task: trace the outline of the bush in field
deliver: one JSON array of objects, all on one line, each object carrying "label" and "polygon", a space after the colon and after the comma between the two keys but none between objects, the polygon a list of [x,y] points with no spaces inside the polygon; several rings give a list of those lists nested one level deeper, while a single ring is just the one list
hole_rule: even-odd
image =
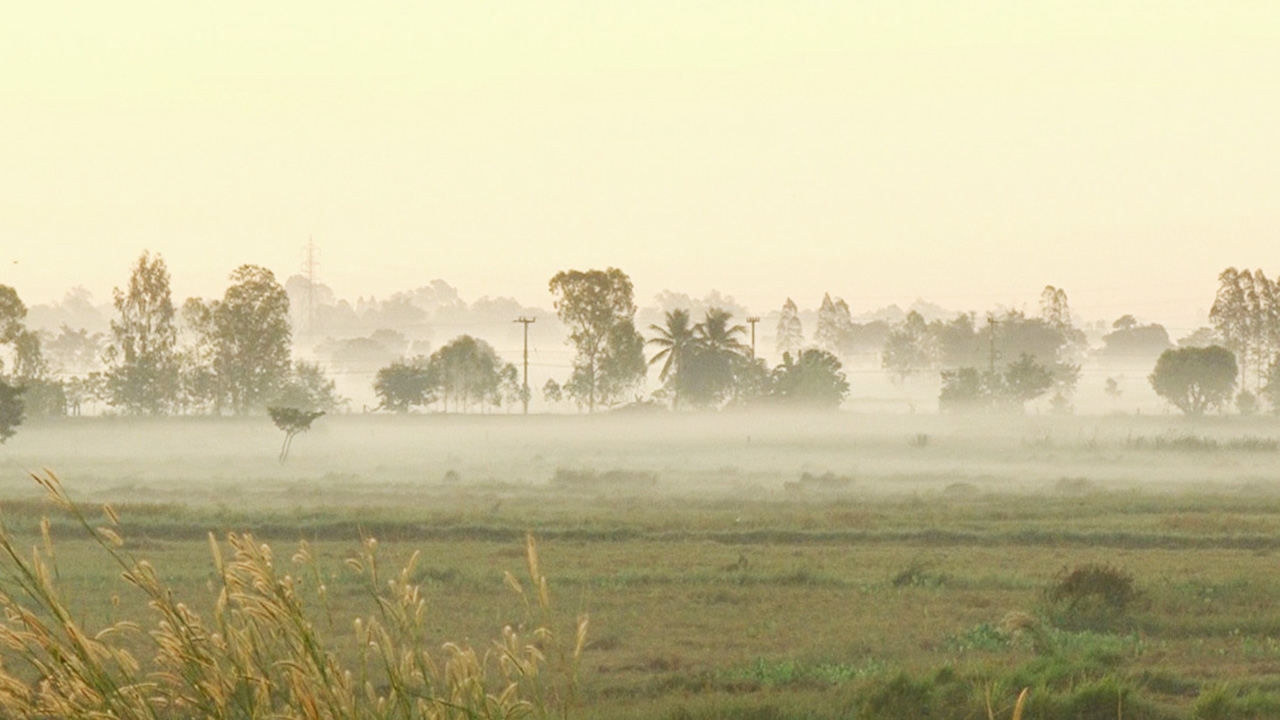
[{"label": "bush in field", "polygon": [[1131,608],[1139,596],[1131,573],[1106,563],[1087,563],[1062,571],[1043,593],[1054,623],[1066,629],[1112,630]]},{"label": "bush in field", "polygon": [[[326,589],[307,543],[292,557],[299,574],[284,572],[285,562],[248,534],[229,534],[230,557],[223,558],[223,544],[211,538],[218,596],[211,615],[204,615],[176,598],[151,565],[128,554],[114,528],[118,516],[106,506],[107,526],[95,528],[65,494],[54,475],[34,477],[123,571],[123,577],[147,596],[159,618],[150,633],[128,621],[97,630],[84,626],[67,603],[57,575],[55,553],[44,521],[44,548],[29,555],[0,525],[0,611],[0,716],[16,718],[90,717],[113,718],[397,718],[434,720],[566,716],[576,701],[576,672],[588,622],[581,616],[569,647],[552,628],[546,580],[539,572],[536,544],[528,538],[527,555],[531,592],[508,572],[507,582],[523,600],[528,614],[527,637],[508,627],[488,652],[462,644],[432,642],[425,598],[413,580],[417,553],[399,573],[383,574],[378,565],[376,540],[366,538],[360,555],[346,561],[370,599],[371,613],[344,625],[354,628],[358,659],[351,668],[343,665],[304,598],[314,592],[327,610]],[[154,654],[150,673],[134,654],[146,647]]]}]

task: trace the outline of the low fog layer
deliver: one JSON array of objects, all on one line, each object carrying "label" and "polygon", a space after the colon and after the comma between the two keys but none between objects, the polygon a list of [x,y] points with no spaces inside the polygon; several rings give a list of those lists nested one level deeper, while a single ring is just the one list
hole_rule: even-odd
[{"label": "low fog layer", "polygon": [[918,415],[796,414],[684,415],[662,413],[649,416],[548,417],[324,416],[295,440],[287,464],[276,462],[283,435],[265,418],[234,420],[95,420],[30,426],[4,446],[6,467],[0,490],[6,497],[37,494],[21,471],[50,467],[83,499],[284,507],[319,505],[426,503],[436,493],[558,492],[591,498],[661,494],[825,500],[876,494],[969,496],[974,493],[1051,493],[1097,491],[1280,492],[1280,457],[1273,427],[1267,421],[1225,420],[1201,425],[1165,418],[962,417]]}]

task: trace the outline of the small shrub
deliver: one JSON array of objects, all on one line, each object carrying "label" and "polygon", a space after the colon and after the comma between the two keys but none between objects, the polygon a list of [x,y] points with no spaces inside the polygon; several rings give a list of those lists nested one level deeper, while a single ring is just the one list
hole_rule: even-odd
[{"label": "small shrub", "polygon": [[856,717],[860,720],[885,720],[969,717],[977,710],[976,697],[970,682],[956,674],[951,668],[945,666],[929,677],[916,679],[904,671],[886,680],[873,680],[861,688],[856,700],[859,707]]},{"label": "small shrub", "polygon": [[1115,720],[1119,718],[1149,718],[1154,716],[1142,711],[1145,706],[1135,695],[1132,688],[1115,677],[1110,675],[1099,679],[1079,683],[1066,692],[1058,693],[1030,692],[1025,711],[1026,717],[1048,720]]},{"label": "small shrub", "polygon": [[1059,603],[1078,604],[1088,599],[1100,599],[1107,605],[1117,610],[1125,610],[1136,596],[1133,576],[1125,570],[1103,563],[1091,563],[1077,566],[1071,570],[1062,574],[1054,585],[1049,588],[1048,595],[1051,602]]},{"label": "small shrub", "polygon": [[948,637],[945,642],[947,649],[953,652],[985,651],[989,652],[1004,650],[1011,646],[1013,637],[1003,629],[987,623],[981,623],[961,633]]},{"label": "small shrub", "polygon": [[934,717],[935,700],[933,683],[927,679],[916,680],[904,672],[886,682],[874,685],[862,697],[861,707],[856,718],[860,720],[874,720],[894,718],[925,718]]},{"label": "small shrub", "polygon": [[615,469],[601,473],[593,470],[572,470],[558,467],[552,479],[552,484],[564,487],[578,488],[607,487],[615,488],[622,487],[650,487],[657,484],[657,475],[649,472]]},{"label": "small shrub", "polygon": [[851,476],[843,475],[838,476],[830,472],[827,472],[821,475],[814,475],[808,472],[806,472],[801,475],[799,482],[802,488],[809,488],[831,490],[836,490],[844,488],[852,484],[854,480]]},{"label": "small shrub", "polygon": [[947,485],[943,490],[943,495],[952,498],[957,498],[974,497],[980,495],[980,490],[976,485],[966,482],[957,482]]},{"label": "small shrub", "polygon": [[1266,720],[1280,716],[1280,698],[1273,694],[1255,691],[1243,696],[1226,687],[1218,686],[1203,691],[1193,704],[1190,716],[1193,720]]},{"label": "small shrub", "polygon": [[1065,477],[1056,481],[1054,485],[1055,492],[1065,495],[1083,495],[1091,493],[1097,489],[1096,484],[1086,478],[1080,477],[1071,478]]},{"label": "small shrub", "polygon": [[1174,435],[1151,438],[1129,436],[1125,443],[1126,449],[1139,450],[1170,451],[1200,453],[1216,452],[1224,448],[1230,450],[1273,452],[1280,448],[1280,443],[1273,439],[1245,437],[1221,442],[1213,438],[1191,435]]},{"label": "small shrub", "polygon": [[1084,629],[1099,630],[1114,629],[1138,597],[1133,576],[1127,571],[1105,563],[1088,563],[1063,571],[1044,591],[1044,597],[1055,623],[1065,629]]},{"label": "small shrub", "polygon": [[913,587],[940,587],[946,584],[947,578],[944,574],[933,572],[930,568],[931,564],[918,558],[913,560],[908,566],[896,574],[891,580],[891,584],[896,588]]},{"label": "small shrub", "polygon": [[1275,452],[1280,449],[1280,442],[1272,438],[1244,437],[1230,440],[1226,444],[1227,449],[1251,452]]}]

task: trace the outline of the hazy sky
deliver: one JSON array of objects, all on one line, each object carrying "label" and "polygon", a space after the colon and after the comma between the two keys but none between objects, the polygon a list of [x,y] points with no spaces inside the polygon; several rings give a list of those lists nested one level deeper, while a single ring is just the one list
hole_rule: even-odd
[{"label": "hazy sky", "polygon": [[0,282],[14,285],[29,303],[50,301],[80,283],[104,300],[144,247],[165,255],[178,294],[219,294],[236,264],[263,263],[283,278],[297,271],[309,236],[321,248],[321,277],[343,295],[390,293],[444,277],[469,297],[509,294],[528,304],[549,305],[546,280],[559,269],[617,266],[631,274],[642,302],[664,288],[696,294],[717,288],[763,313],[790,295],[812,307],[825,291],[844,296],[856,312],[922,297],[959,310],[1034,302],[1045,283],[1066,288],[1079,314],[1110,319],[1122,313],[1189,326],[1211,301],[1217,272],[1228,265],[1280,269],[1280,2],[973,1],[683,2],[590,0],[409,2],[46,2],[16,3],[0,19]]}]

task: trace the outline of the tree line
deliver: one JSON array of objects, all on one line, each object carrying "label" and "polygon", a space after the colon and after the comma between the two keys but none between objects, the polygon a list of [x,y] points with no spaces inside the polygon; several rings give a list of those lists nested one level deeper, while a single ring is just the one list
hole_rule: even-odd
[{"label": "tree line", "polygon": [[[816,347],[785,354],[782,363],[771,369],[744,343],[745,329],[728,311],[712,307],[698,323],[683,308],[667,312],[663,323],[650,325],[648,339],[636,328],[634,293],[630,278],[619,269],[558,272],[548,283],[557,315],[568,331],[567,341],[576,350],[571,372],[562,382],[550,378],[542,388],[543,398],[552,405],[570,401],[587,413],[624,404],[637,406],[670,404],[673,409],[769,404],[839,407],[849,388],[837,357]],[[430,356],[398,361],[379,370],[375,384],[381,408],[400,412],[442,401],[447,412],[450,393],[456,408],[527,400],[530,390],[518,382],[515,366],[499,361],[492,348],[482,341],[462,335]],[[658,365],[661,388],[645,400],[641,391],[650,366]],[[646,348],[653,348],[653,354],[646,359]]]},{"label": "tree line", "polygon": [[[974,312],[928,321],[914,310],[897,323],[856,323],[845,300],[823,296],[813,344],[806,344],[797,305],[788,298],[779,312],[775,338],[782,362],[770,367],[746,341],[746,327],[727,310],[711,305],[696,319],[687,308],[675,308],[640,332],[631,279],[620,269],[557,272],[547,285],[575,355],[569,376],[547,381],[540,391],[549,404],[571,403],[587,412],[624,405],[668,406],[675,410],[770,405],[838,407],[850,391],[840,358],[866,348],[877,348],[881,367],[896,383],[931,373],[941,380],[939,403],[943,411],[1021,409],[1026,402],[1048,395],[1051,409],[1068,412],[1088,348],[1084,332],[1075,326],[1065,290],[1046,286],[1037,317],[1012,309],[980,319]],[[57,380],[44,356],[40,335],[25,326],[26,307],[13,288],[0,285],[0,440],[24,413],[43,415],[78,414],[84,402],[103,402],[123,415],[254,414],[275,406],[330,413],[345,404],[318,364],[293,361],[289,296],[268,268],[246,264],[233,271],[222,297],[173,303],[164,258],[144,252],[133,266],[127,283],[113,292],[114,317],[101,359],[106,369]],[[1189,414],[1199,414],[1234,403],[1241,412],[1280,408],[1280,286],[1261,272],[1229,268],[1222,273],[1210,317],[1212,326],[1174,348],[1162,326],[1139,324],[1130,314],[1116,320],[1097,357],[1159,356],[1149,380],[1158,394]],[[531,393],[517,370],[483,340],[461,334],[429,355],[403,357],[380,368],[372,384],[381,410],[400,412],[433,406],[442,412],[466,412],[527,403]],[[91,337],[63,327],[60,352],[83,354],[94,346]],[[651,367],[661,386],[646,397],[642,387]]]},{"label": "tree line", "polygon": [[0,285],[0,342],[10,347],[11,366],[0,366],[5,392],[20,401],[22,414],[49,415],[79,414],[82,404],[91,401],[103,402],[126,416],[160,416],[176,414],[246,414],[263,412],[269,404],[305,406],[320,410],[333,410],[338,402],[333,384],[315,364],[293,361],[287,296],[269,269],[247,264],[232,271],[224,296],[216,299],[189,298],[178,308],[172,298],[169,273],[162,257],[144,252],[133,266],[127,285],[114,289],[113,302],[117,315],[110,323],[110,336],[101,358],[106,369],[65,380],[55,378],[45,360],[38,335],[25,327],[26,308],[12,288]]}]

